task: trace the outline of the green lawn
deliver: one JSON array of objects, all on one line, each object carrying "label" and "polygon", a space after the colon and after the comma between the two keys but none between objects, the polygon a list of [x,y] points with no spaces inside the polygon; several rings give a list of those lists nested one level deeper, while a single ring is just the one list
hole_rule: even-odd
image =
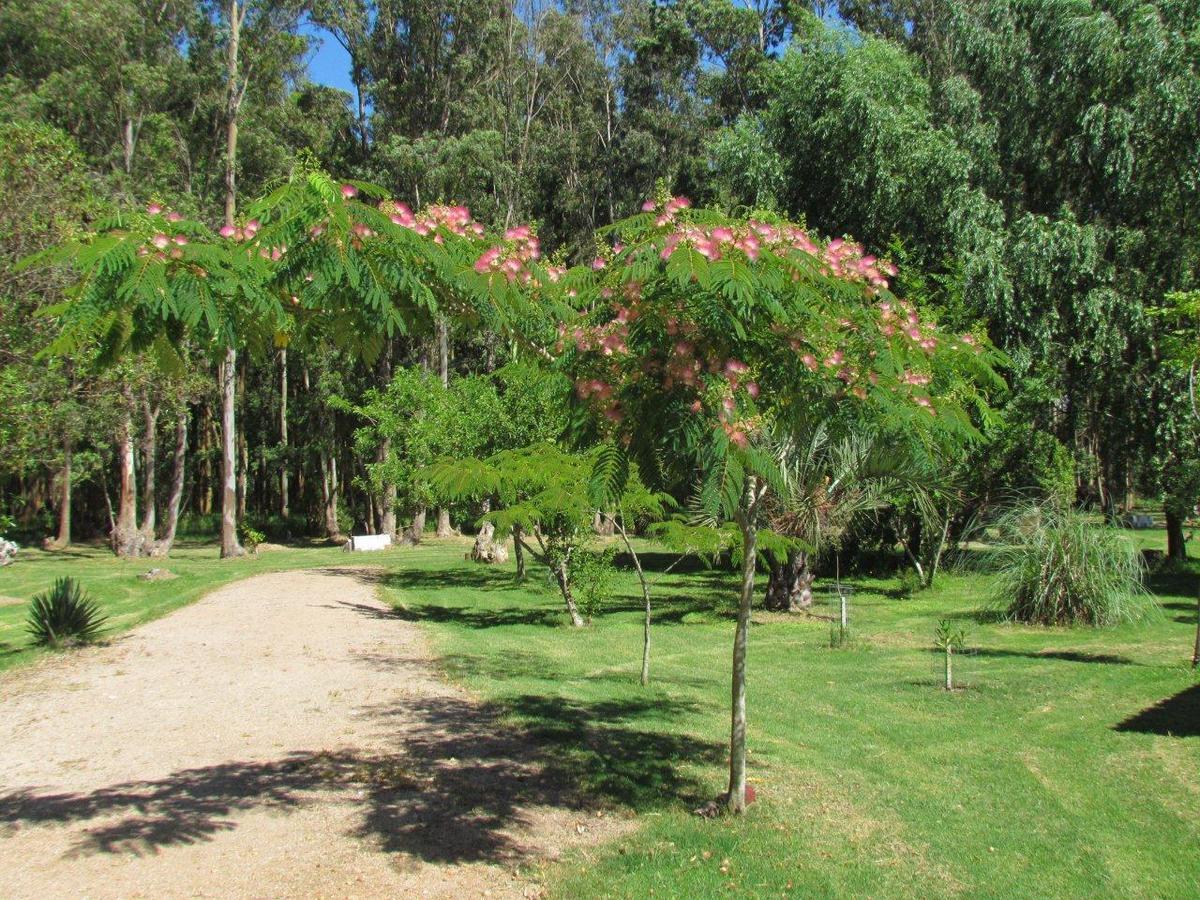
[{"label": "green lawn", "polygon": [[[674,570],[659,581],[651,688],[637,685],[641,634],[635,580],[624,573],[619,596],[587,630],[565,628],[557,593],[532,565],[526,585],[513,584],[511,567],[486,568],[463,561],[461,543],[431,543],[362,560],[388,566],[382,589],[401,615],[426,627],[448,674],[471,689],[527,746],[555,782],[569,785],[591,806],[638,817],[639,829],[614,843],[571,854],[539,873],[553,894],[561,897],[821,896],[1196,896],[1200,887],[1200,688],[1187,665],[1195,622],[1195,571],[1151,581],[1165,608],[1152,622],[1103,631],[1022,628],[978,621],[988,579],[958,574],[914,600],[895,599],[892,580],[858,580],[851,609],[854,640],[847,649],[829,649],[829,622],[814,618],[758,615],[751,635],[750,714],[751,777],[760,799],[743,819],[701,819],[690,811],[724,787],[732,623],[725,611],[738,579],[730,571]],[[134,577],[152,563],[120,563],[95,550],[74,555],[31,553],[0,575],[0,595],[26,597],[60,574],[78,574],[125,627],[183,604],[209,588],[266,569],[344,563],[337,550],[291,550],[224,564],[210,550],[186,549],[166,564],[181,578],[147,586]],[[933,628],[942,617],[958,617],[969,625],[971,651],[958,664],[966,689],[950,694],[939,689],[940,665],[930,648]],[[0,607],[0,665],[28,659],[20,629],[22,607]],[[458,764],[503,778],[480,750],[458,744]],[[471,827],[502,829],[508,820],[481,800],[492,813]],[[647,566],[660,571],[670,558],[650,551]]]},{"label": "green lawn", "polygon": [[[28,599],[47,588],[60,576],[76,576],[109,616],[109,634],[115,634],[162,615],[196,599],[208,591],[238,579],[273,570],[342,563],[347,559],[337,548],[291,548],[233,560],[220,560],[217,546],[180,541],[168,560],[118,560],[105,546],[79,545],[62,552],[22,549],[15,563],[0,570],[0,671],[35,658],[41,652],[30,648],[24,631]],[[143,582],[136,577],[152,568],[165,568],[179,577],[167,581]]]},{"label": "green lawn", "polygon": [[[544,763],[612,807],[639,812],[643,825],[633,837],[557,864],[543,874],[554,894],[564,897],[713,896],[731,892],[757,896],[795,895],[1196,896],[1200,888],[1200,691],[1187,665],[1194,628],[1195,575],[1155,580],[1166,608],[1156,621],[1109,631],[1038,629],[979,623],[975,615],[987,590],[986,578],[955,576],[913,601],[893,599],[888,581],[859,581],[852,608],[855,642],[849,649],[830,650],[827,621],[762,616],[751,637],[750,702],[752,779],[761,799],[743,820],[702,820],[690,811],[723,788],[732,624],[719,610],[737,584],[732,573],[670,573],[661,584],[651,689],[636,685],[641,637],[633,579],[624,579],[622,600],[584,632],[564,627],[556,595],[539,577],[518,588],[505,573],[419,550],[409,565],[391,573],[384,590],[402,615],[428,625],[450,674],[508,715],[512,727],[542,744]],[[959,665],[968,689],[951,694],[938,689],[938,658],[929,651],[935,622],[950,615],[970,622],[972,652]],[[1155,715],[1133,718],[1164,699],[1171,702]]]}]

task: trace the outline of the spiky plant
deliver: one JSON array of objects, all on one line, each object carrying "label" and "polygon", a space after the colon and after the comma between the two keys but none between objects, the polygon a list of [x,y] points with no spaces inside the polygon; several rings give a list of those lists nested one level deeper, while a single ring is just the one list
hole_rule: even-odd
[{"label": "spiky plant", "polygon": [[31,601],[26,627],[35,645],[59,648],[72,644],[93,643],[99,636],[107,618],[97,604],[73,577],[58,578],[50,589],[35,596]]},{"label": "spiky plant", "polygon": [[1153,607],[1153,600],[1142,584],[1144,564],[1136,546],[1112,527],[1094,524],[1084,514],[1049,503],[1038,503],[1010,510],[994,524],[996,539],[985,552],[998,576],[991,603],[1009,620],[1044,625],[1086,625],[1103,626],[1139,619]]}]

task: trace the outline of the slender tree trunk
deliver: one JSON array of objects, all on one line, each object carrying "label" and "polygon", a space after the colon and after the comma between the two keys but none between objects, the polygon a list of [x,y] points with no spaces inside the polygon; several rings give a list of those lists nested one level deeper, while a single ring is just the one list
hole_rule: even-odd
[{"label": "slender tree trunk", "polygon": [[118,442],[119,480],[119,497],[118,512],[112,535],[112,548],[119,557],[128,558],[140,556],[142,538],[137,526],[137,494],[135,464],[135,446],[132,410],[133,400],[127,391]]},{"label": "slender tree trunk", "polygon": [[65,549],[71,545],[71,520],[73,441],[69,434],[63,437],[63,448],[64,462],[60,474],[60,497],[58,513],[58,528],[57,537],[53,544],[56,549]]},{"label": "slender tree trunk", "polygon": [[156,403],[152,403],[149,397],[143,397],[144,432],[142,443],[143,481],[143,514],[140,529],[144,539],[148,544],[153,543],[155,536],[157,508],[156,493],[157,447],[157,424],[161,407]]},{"label": "slender tree trunk", "polygon": [[[438,318],[437,333],[438,339],[439,373],[443,388],[448,388],[449,380],[449,327],[445,315]],[[436,536],[440,538],[448,537],[454,534],[450,518],[450,510],[446,507],[438,507],[437,516]]]},{"label": "slender tree trunk", "polygon": [[[397,534],[396,507],[397,499],[397,486],[391,479],[385,479],[382,483],[379,501],[380,515],[380,531],[395,538]],[[392,346],[390,340],[385,346],[379,362],[379,377],[382,390],[386,390],[392,381]],[[385,463],[391,458],[392,440],[390,434],[384,436],[377,457],[377,463]]]},{"label": "slender tree trunk", "polygon": [[757,557],[757,507],[761,493],[756,478],[749,477],[743,492],[743,498],[737,518],[742,533],[743,545],[742,579],[733,650],[731,697],[730,772],[727,802],[729,812],[737,814],[744,812],[746,804],[746,661]]},{"label": "slender tree trunk", "polygon": [[324,509],[325,531],[327,538],[334,541],[340,541],[341,537],[337,514],[339,485],[336,456],[332,453],[321,456],[322,474],[322,496]]},{"label": "slender tree trunk", "polygon": [[[249,494],[248,482],[249,472],[248,457],[248,442],[245,427],[235,430],[237,441],[238,467],[237,472],[237,518],[239,522],[244,522],[247,513]],[[246,375],[246,361],[243,357],[241,366],[237,368],[237,383],[235,397],[235,406],[244,406]]]},{"label": "slender tree trunk", "polygon": [[1186,540],[1184,529],[1184,517],[1177,512],[1172,506],[1166,506],[1165,511],[1167,538],[1167,558],[1172,560],[1185,561],[1187,557]]},{"label": "slender tree trunk", "polygon": [[1194,642],[1193,655],[1191,663],[1193,669],[1197,668],[1200,664],[1200,593],[1198,593],[1197,600],[1197,628]]},{"label": "slender tree trunk", "polygon": [[280,440],[282,448],[280,470],[280,513],[286,524],[290,513],[289,480],[288,441],[288,422],[287,418],[288,400],[288,352],[286,347],[280,349],[281,378],[280,391]]},{"label": "slender tree trunk", "polygon": [[514,552],[516,567],[516,579],[522,581],[526,578],[526,561],[522,530],[520,525],[514,525],[513,530]]},{"label": "slender tree trunk", "polygon": [[[204,401],[198,419],[198,452],[200,459],[198,484],[196,490],[198,499],[196,505],[201,516],[208,516],[213,510],[213,487],[212,462],[210,453],[212,445],[211,440],[212,425],[210,405]],[[221,380],[218,369],[218,382]]]},{"label": "slender tree trunk", "polygon": [[177,414],[176,421],[171,490],[166,510],[166,521],[163,537],[154,544],[153,556],[168,556],[173,546],[176,536],[185,482],[186,470],[187,436],[189,412],[185,405]]},{"label": "slender tree trunk", "polygon": [[649,587],[644,571],[640,563],[640,559],[634,548],[627,532],[623,521],[618,521],[615,516],[609,515],[612,527],[621,537],[626,548],[632,559],[641,589],[644,603],[644,619],[642,660],[640,682],[643,687],[648,686],[649,681],[652,611]]},{"label": "slender tree trunk", "polygon": [[[233,345],[226,348],[221,370],[222,412],[222,485],[221,558],[240,557],[244,552],[237,535],[237,468],[236,395],[237,355]],[[236,167],[238,139],[238,115],[244,89],[239,83],[240,30],[244,19],[246,6],[238,0],[229,0],[229,20],[230,34],[227,57],[227,80],[225,187],[224,219],[227,226],[234,226],[237,200]]]},{"label": "slender tree trunk", "polygon": [[948,692],[953,690],[953,673],[952,664],[953,648],[948,643],[945,649],[945,688]]},{"label": "slender tree trunk", "polygon": [[235,403],[236,395],[236,351],[232,347],[227,348],[221,365],[222,423],[221,433],[222,447],[221,558],[241,557],[245,552],[238,539],[237,530],[237,473]]},{"label": "slender tree trunk", "polygon": [[[391,535],[394,539],[397,533],[396,507],[397,497],[397,488],[395,483],[386,479],[382,484],[381,490],[378,500],[380,533]],[[384,462],[390,456],[391,448],[391,438],[385,440],[379,451],[379,462]]]},{"label": "slender tree trunk", "polygon": [[569,573],[569,555],[558,564],[554,571],[555,577],[561,591],[572,626],[579,628],[584,627],[585,621],[580,613],[571,589]]}]

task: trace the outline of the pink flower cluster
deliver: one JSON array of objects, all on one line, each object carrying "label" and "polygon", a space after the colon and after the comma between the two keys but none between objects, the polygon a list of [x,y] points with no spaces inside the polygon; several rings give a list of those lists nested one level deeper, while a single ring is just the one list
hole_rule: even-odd
[{"label": "pink flower cluster", "polygon": [[[532,279],[530,264],[540,258],[540,240],[527,224],[508,229],[503,236],[503,243],[492,246],[483,252],[477,259],[474,265],[475,271],[481,274],[501,274],[510,282],[529,284]],[[554,282],[566,272],[564,268],[554,267],[549,276]]]},{"label": "pink flower cluster", "polygon": [[252,240],[260,229],[260,223],[256,220],[250,220],[242,226],[228,225],[223,226],[218,230],[221,237],[238,241],[248,240]]},{"label": "pink flower cluster", "polygon": [[[776,225],[752,220],[739,227],[723,226],[707,227],[685,224],[668,234],[660,253],[661,259],[669,259],[680,247],[689,247],[711,261],[717,260],[732,249],[740,251],[751,261],[757,260],[764,248],[776,253],[799,250],[819,259],[829,274],[846,280],[865,283],[872,291],[888,288],[888,278],[898,273],[895,266],[866,253],[863,245],[844,239],[835,239],[822,246],[804,229],[794,225]],[[687,198],[677,197],[660,206],[656,200],[647,200],[641,209],[646,212],[660,212],[654,223],[660,227],[675,225],[678,213],[691,205]]]}]

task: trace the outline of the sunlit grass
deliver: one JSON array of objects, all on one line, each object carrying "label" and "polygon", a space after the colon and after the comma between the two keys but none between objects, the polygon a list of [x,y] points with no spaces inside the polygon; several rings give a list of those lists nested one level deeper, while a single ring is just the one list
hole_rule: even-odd
[{"label": "sunlit grass", "polygon": [[[636,817],[639,829],[614,843],[568,855],[538,872],[552,894],[563,897],[852,896],[1195,896],[1200,873],[1200,689],[1187,665],[1195,625],[1196,567],[1149,579],[1164,614],[1114,629],[1043,628],[997,623],[980,615],[993,584],[986,575],[950,575],[912,600],[898,600],[897,579],[852,578],[851,642],[845,649],[829,649],[829,622],[822,618],[757,613],[750,647],[750,774],[760,798],[743,819],[701,819],[690,811],[723,789],[735,573],[687,566],[663,576],[655,588],[656,619],[649,689],[638,686],[641,628],[636,581],[627,570],[618,581],[619,594],[586,630],[568,628],[557,591],[532,564],[526,584],[513,583],[513,567],[488,568],[464,561],[462,542],[430,542],[419,547],[349,558],[335,550],[295,549],[225,564],[208,548],[186,548],[166,565],[181,577],[149,585],[135,578],[156,562],[119,563],[100,550],[71,555],[32,553],[0,576],[0,595],[26,598],[62,574],[77,575],[123,627],[166,612],[220,584],[268,569],[353,563],[384,565],[383,593],[401,615],[426,629],[444,671],[545,746],[544,763],[615,811]],[[959,692],[944,692],[932,630],[946,617],[966,625],[968,651],[955,661]],[[6,666],[30,658],[21,629],[23,607],[0,607]],[[670,559],[644,545],[652,579]],[[1161,543],[1162,532],[1140,532],[1145,544]]]}]

